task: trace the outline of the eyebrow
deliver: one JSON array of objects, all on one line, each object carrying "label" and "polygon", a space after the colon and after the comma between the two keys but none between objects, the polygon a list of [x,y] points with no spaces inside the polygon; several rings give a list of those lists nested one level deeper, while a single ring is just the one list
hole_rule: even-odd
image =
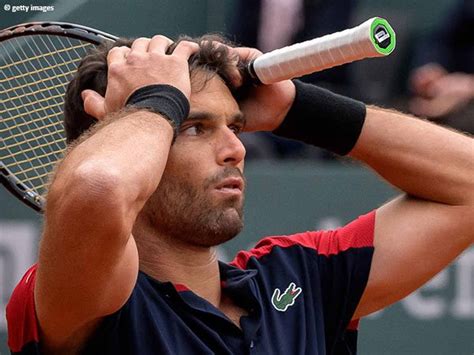
[{"label": "eyebrow", "polygon": [[[189,120],[195,121],[216,120],[219,116],[214,113],[205,111],[192,111],[190,113],[185,121],[191,121]],[[230,117],[230,121],[233,123],[240,123],[244,126],[246,122],[246,118],[244,114],[240,111],[237,112]]]}]

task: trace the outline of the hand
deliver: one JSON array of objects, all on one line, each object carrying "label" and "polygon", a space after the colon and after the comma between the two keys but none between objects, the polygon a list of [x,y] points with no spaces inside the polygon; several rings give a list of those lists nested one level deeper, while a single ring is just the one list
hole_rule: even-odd
[{"label": "hand", "polygon": [[410,100],[409,105],[410,111],[417,115],[438,118],[444,116],[468,104],[474,97],[474,75],[463,73],[448,73],[442,67],[431,64],[420,68],[412,77],[412,86],[417,96]]},{"label": "hand", "polygon": [[436,63],[429,63],[418,68],[413,71],[410,76],[409,81],[410,87],[413,93],[418,96],[427,97],[430,86],[434,83],[439,79],[448,74],[445,68],[440,65]]},{"label": "hand", "polygon": [[178,88],[188,99],[191,93],[191,87],[188,62],[189,57],[199,49],[199,45],[193,42],[183,41],[178,44],[172,54],[167,55],[166,50],[173,42],[165,36],[157,35],[151,39],[145,38],[140,38],[134,41],[131,47],[115,47],[110,50],[107,58],[108,70],[107,89],[104,97],[92,90],[83,90],[82,95],[84,103],[84,110],[92,116],[98,119],[102,119],[108,114],[119,110],[124,107],[129,96],[138,89],[145,86],[155,84],[167,84]]},{"label": "hand", "polygon": [[[248,132],[257,131],[273,131],[282,123],[293,103],[295,96],[295,86],[290,80],[286,80],[270,85],[261,85],[257,87],[252,87],[248,95],[238,103],[247,120],[246,125],[244,130]],[[230,55],[235,56],[242,62],[247,63],[261,55],[262,53],[256,49],[243,47],[233,48],[229,47]],[[232,81],[235,87],[240,87],[243,83],[243,79],[236,65]]]}]

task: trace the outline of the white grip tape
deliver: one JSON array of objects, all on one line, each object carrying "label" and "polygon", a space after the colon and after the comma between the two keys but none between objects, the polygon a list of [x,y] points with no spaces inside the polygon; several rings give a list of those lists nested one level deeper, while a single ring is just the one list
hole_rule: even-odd
[{"label": "white grip tape", "polygon": [[311,40],[289,46],[266,53],[256,59],[253,64],[253,67],[257,76],[262,83],[269,84],[283,80],[297,77],[347,63],[366,58],[384,56],[376,50],[371,40],[371,26],[375,18],[368,20],[356,27]]}]

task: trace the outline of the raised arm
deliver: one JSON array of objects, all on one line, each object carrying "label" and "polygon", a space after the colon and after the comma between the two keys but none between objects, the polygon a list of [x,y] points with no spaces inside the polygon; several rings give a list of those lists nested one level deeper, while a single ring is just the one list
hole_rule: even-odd
[{"label": "raised arm", "polygon": [[368,284],[355,317],[370,313],[386,306],[404,297],[419,287],[442,269],[474,241],[474,140],[467,136],[439,126],[392,111],[371,107],[367,111],[366,119],[360,137],[350,155],[366,163],[386,180],[406,193],[378,209],[376,213],[375,238],[374,242],[375,250]]},{"label": "raised arm", "polygon": [[[288,138],[292,138],[329,149],[340,154],[347,154],[367,164],[391,184],[402,190],[406,194],[376,210],[375,249],[368,284],[355,316],[356,318],[378,310],[402,298],[422,285],[474,242],[474,140],[466,135],[396,112],[373,107],[366,107],[361,103],[300,82],[295,82],[285,81],[271,85],[253,88],[251,92],[240,104],[248,119],[246,129],[250,131],[269,130]],[[257,57],[260,53],[254,49],[240,48],[235,50],[244,61]]]},{"label": "raised arm", "polygon": [[159,35],[151,39],[137,39],[131,48],[121,47],[110,50],[108,57],[108,83],[105,98],[90,90],[83,93],[85,111],[102,120],[93,131],[70,151],[58,167],[48,193],[44,228],[40,249],[35,291],[36,312],[40,326],[42,346],[49,350],[72,348],[81,342],[96,326],[100,318],[119,309],[129,297],[136,281],[138,270],[138,254],[131,231],[138,213],[159,183],[166,163],[173,136],[172,124],[162,115],[143,110],[129,109],[121,110],[130,94],[140,87],[152,84],[167,84],[175,86],[189,98],[190,92],[188,57],[197,50],[197,45],[187,42],[179,43],[172,56],[164,54],[171,41]]},{"label": "raised arm", "polygon": [[406,296],[430,279],[472,243],[474,239],[474,140],[466,135],[396,112],[373,107],[366,107],[361,103],[306,84],[297,83],[296,98],[287,116],[274,132],[287,137],[322,146],[340,154],[347,154],[367,164],[391,184],[403,191],[404,195],[378,209],[375,217],[374,254],[367,286],[355,315],[356,318],[378,310]]}]

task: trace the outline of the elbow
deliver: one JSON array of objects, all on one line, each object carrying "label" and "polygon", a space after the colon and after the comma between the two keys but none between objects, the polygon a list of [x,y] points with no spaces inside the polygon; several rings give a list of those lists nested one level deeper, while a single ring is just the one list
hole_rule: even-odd
[{"label": "elbow", "polygon": [[[136,217],[124,202],[123,195],[123,185],[119,175],[113,169],[95,169],[93,165],[88,166],[82,166],[68,172],[59,172],[52,184],[46,199],[45,220],[45,238],[49,238],[49,243],[64,243],[68,240],[74,248],[80,245],[93,245],[98,254],[105,253],[115,247],[123,247],[128,242]],[[76,239],[72,236],[81,236]]]},{"label": "elbow", "polygon": [[120,204],[124,202],[122,190],[123,190],[119,172],[114,169],[110,168],[105,169],[98,164],[94,163],[85,163],[71,170],[62,172],[57,175],[50,187],[46,200],[46,211],[67,208],[72,208],[84,210],[95,211],[99,209],[109,211],[123,208]]}]

